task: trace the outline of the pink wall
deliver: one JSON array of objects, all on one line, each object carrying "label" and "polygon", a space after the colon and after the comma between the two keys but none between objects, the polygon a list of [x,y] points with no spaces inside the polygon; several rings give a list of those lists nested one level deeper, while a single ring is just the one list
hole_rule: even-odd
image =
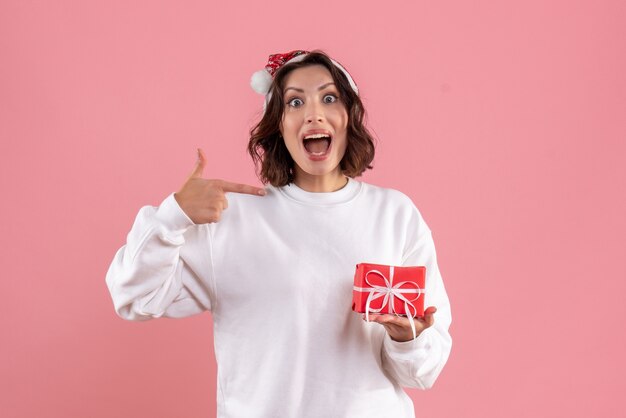
[{"label": "pink wall", "polygon": [[624,271],[626,191],[626,8],[623,1],[438,1],[400,2],[382,11],[376,3],[323,1],[314,3],[274,2],[189,2],[157,6],[154,2],[4,1],[0,5],[0,126],[2,311],[0,414],[4,417],[209,417],[215,414],[215,369],[210,315],[142,323],[124,322],[116,316],[103,278],[114,254],[123,243],[141,205],[158,205],[167,194],[177,190],[193,167],[196,146],[204,147],[212,165],[206,176],[259,184],[245,149],[248,130],[261,110],[262,98],[249,88],[249,78],[273,52],[321,48],[347,66],[359,85],[373,131],[380,141],[374,169],[361,180],[402,190],[414,199],[433,231],[441,269],[453,307],[453,351],[444,371],[431,391],[410,390],[419,417],[610,417],[624,413],[625,334],[624,329],[626,278]]}]

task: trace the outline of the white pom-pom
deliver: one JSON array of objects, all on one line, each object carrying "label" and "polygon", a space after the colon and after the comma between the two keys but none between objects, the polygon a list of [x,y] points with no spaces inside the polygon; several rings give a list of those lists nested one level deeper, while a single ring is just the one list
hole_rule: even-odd
[{"label": "white pom-pom", "polygon": [[272,77],[266,69],[262,69],[254,73],[251,78],[250,83],[253,90],[259,94],[264,95],[268,93],[271,86],[273,80]]}]

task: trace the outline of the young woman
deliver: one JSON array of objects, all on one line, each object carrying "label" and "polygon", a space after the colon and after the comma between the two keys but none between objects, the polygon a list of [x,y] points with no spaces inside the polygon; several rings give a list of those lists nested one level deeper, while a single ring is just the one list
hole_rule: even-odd
[{"label": "young woman", "polygon": [[[450,305],[438,267],[431,232],[413,202],[401,192],[354,180],[370,167],[375,153],[372,138],[363,124],[364,111],[355,82],[343,66],[320,51],[299,51],[271,55],[265,70],[253,76],[253,87],[266,96],[263,119],[252,129],[248,149],[259,170],[265,189],[218,179],[203,179],[203,171],[210,162],[201,150],[192,173],[177,193],[171,193],[158,207],[148,206],[141,208],[124,246],[117,252],[105,278],[119,317],[137,321],[163,317],[180,318],[211,310],[214,323],[215,354],[218,365],[218,417],[414,417],[414,406],[401,386],[428,389],[434,384],[449,356],[452,341],[448,331],[451,320]],[[425,317],[412,319],[388,314],[369,314],[369,322],[351,310],[355,264],[362,262],[400,266],[426,266]]]}]

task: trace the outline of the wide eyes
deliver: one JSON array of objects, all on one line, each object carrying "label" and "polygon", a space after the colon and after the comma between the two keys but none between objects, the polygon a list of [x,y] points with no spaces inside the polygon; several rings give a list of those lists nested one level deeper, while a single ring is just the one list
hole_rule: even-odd
[{"label": "wide eyes", "polygon": [[[333,103],[338,100],[337,96],[333,94],[328,94],[323,97],[323,102],[329,104]],[[302,100],[298,98],[294,98],[287,102],[287,106],[288,105],[292,107],[298,107],[302,104]],[[331,98],[333,100],[327,100],[327,98]]]}]

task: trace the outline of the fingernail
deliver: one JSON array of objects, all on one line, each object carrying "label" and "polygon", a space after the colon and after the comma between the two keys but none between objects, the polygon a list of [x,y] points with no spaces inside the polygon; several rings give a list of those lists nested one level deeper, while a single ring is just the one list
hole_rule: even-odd
[{"label": "fingernail", "polygon": [[265,195],[266,193],[266,191],[262,189],[263,190],[259,190],[258,193],[260,195]]}]

